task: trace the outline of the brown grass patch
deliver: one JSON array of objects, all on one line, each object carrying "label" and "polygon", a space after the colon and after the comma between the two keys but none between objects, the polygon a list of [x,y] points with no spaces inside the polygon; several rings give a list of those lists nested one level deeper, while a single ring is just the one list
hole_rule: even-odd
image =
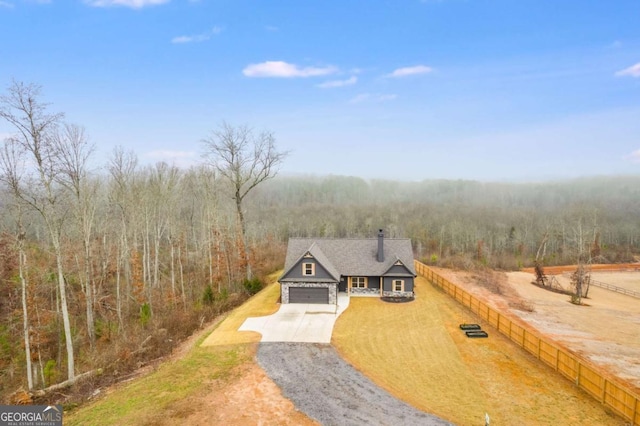
[{"label": "brown grass patch", "polygon": [[[332,342],[344,358],[386,390],[416,407],[458,424],[483,424],[485,412],[489,413],[492,423],[537,425],[554,424],[581,424],[622,425],[623,421],[606,413],[603,407],[586,394],[508,340],[448,296],[433,287],[422,277],[417,279],[416,299],[413,303],[396,305],[369,298],[352,298],[350,308],[337,320]],[[459,323],[479,322],[490,335],[489,339],[468,339],[459,329]]]},{"label": "brown grass patch", "polygon": [[202,342],[202,346],[230,345],[234,344],[253,343],[260,342],[261,336],[259,333],[250,331],[238,331],[238,329],[248,317],[256,317],[270,315],[276,312],[280,306],[277,302],[280,294],[280,286],[275,280],[280,272],[269,276],[272,283],[251,298],[241,306],[232,311],[224,321]]},{"label": "brown grass patch", "polygon": [[257,345],[249,342],[259,340],[259,333],[237,332],[237,327],[249,316],[265,315],[277,310],[278,284],[272,284],[228,315],[207,338],[209,345],[198,344],[202,341],[192,341],[190,350],[183,349],[180,358],[160,365],[156,371],[128,383],[119,385],[105,392],[105,396],[72,412],[65,412],[65,424],[74,425],[168,425],[179,424],[202,425],[254,425],[267,424],[290,425],[316,425],[317,423],[296,410],[292,403],[284,398],[279,389],[254,362]]}]

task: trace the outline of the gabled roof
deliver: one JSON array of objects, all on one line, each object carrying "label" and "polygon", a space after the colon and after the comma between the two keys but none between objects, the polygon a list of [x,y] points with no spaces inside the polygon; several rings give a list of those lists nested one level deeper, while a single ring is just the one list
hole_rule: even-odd
[{"label": "gabled roof", "polygon": [[384,238],[383,244],[384,248],[384,262],[377,262],[378,238],[363,239],[291,238],[288,243],[287,253],[283,277],[309,252],[337,281],[340,276],[384,276],[399,260],[412,275],[416,275],[413,262],[413,254],[410,239]]},{"label": "gabled roof", "polygon": [[[319,246],[314,242],[310,248],[309,247],[308,253],[314,257],[327,271],[336,281],[340,281],[340,273],[326,256]],[[296,261],[294,264],[298,262]]]}]

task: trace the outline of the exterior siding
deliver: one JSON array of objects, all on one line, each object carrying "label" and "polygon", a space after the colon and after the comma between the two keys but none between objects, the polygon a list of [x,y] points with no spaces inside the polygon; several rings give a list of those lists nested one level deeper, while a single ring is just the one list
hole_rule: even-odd
[{"label": "exterior siding", "polygon": [[414,274],[405,267],[406,266],[400,265],[394,265],[384,274],[387,275],[403,275],[407,274],[412,275]]},{"label": "exterior siding", "polygon": [[393,280],[399,279],[404,280],[404,293],[412,293],[414,290],[414,277],[403,277],[405,276],[393,277],[385,276],[383,286],[383,293],[389,292],[393,292],[392,284]]},{"label": "exterior siding", "polygon": [[[287,276],[280,278],[283,279],[298,279],[303,280],[307,278],[320,279],[325,279],[333,281],[333,279],[324,267],[314,258],[302,258],[291,270]],[[303,275],[302,270],[302,263],[311,263],[315,264],[315,275],[311,276],[307,276]]]},{"label": "exterior siding", "polygon": [[344,292],[346,292],[348,286],[347,277],[342,276],[344,277],[341,277],[341,281],[339,283],[339,291]]}]

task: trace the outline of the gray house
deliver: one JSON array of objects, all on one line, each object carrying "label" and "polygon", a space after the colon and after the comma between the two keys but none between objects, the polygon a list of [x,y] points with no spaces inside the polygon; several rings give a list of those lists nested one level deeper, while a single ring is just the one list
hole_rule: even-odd
[{"label": "gray house", "polygon": [[413,297],[415,272],[413,261],[413,254],[410,239],[385,238],[381,229],[377,238],[363,239],[328,239],[290,238],[288,245],[284,273],[280,278],[282,303],[313,303],[336,304],[338,292],[345,292],[350,295],[367,295],[405,297]]}]

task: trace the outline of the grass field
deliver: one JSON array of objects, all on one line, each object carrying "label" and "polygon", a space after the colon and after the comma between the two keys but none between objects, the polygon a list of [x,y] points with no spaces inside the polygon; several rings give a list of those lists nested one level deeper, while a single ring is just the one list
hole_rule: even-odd
[{"label": "grass field", "polygon": [[[375,298],[352,298],[350,306],[337,322],[334,332],[333,343],[346,360],[392,394],[420,409],[438,415],[459,425],[484,424],[484,413],[488,411],[493,424],[559,425],[566,424],[623,425],[623,421],[607,414],[598,403],[483,324],[490,333],[490,339],[467,339],[457,327],[460,322],[476,321],[473,316],[444,294],[435,289],[423,279],[419,277],[416,301],[406,304],[387,304]],[[273,284],[235,310],[181,359],[164,363],[155,372],[117,388],[98,400],[71,413],[65,413],[65,425],[167,425],[192,421],[194,412],[199,412],[200,424],[210,424],[217,410],[224,409],[250,413],[252,420],[264,413],[263,419],[252,423],[230,422],[225,424],[311,424],[308,418],[291,408],[277,420],[274,416],[286,402],[279,395],[255,397],[264,387],[245,388],[246,370],[252,365],[259,334],[251,332],[237,332],[238,328],[248,316],[268,315],[278,309],[279,285]],[[229,407],[231,401],[219,397],[234,389],[235,406]],[[238,400],[235,395],[243,390],[248,394]],[[211,402],[210,394],[220,399]]]},{"label": "grass field", "polygon": [[481,324],[490,334],[489,339],[468,339],[457,327],[461,322],[478,322],[477,318],[446,295],[432,287],[424,278],[417,278],[416,301],[404,304],[386,303],[374,298],[352,298],[348,310],[337,320],[332,342],[345,359],[385,389],[416,407],[461,425],[483,424],[485,412],[489,414],[493,424],[557,425],[561,424],[622,425],[623,420],[607,413],[603,407],[589,396],[523,351],[485,324]]},{"label": "grass field", "polygon": [[197,408],[185,402],[206,394],[217,391],[224,391],[224,387],[237,378],[241,374],[239,366],[253,361],[260,334],[251,332],[238,332],[237,329],[248,316],[258,316],[273,313],[279,307],[276,303],[279,293],[279,285],[272,284],[233,311],[205,338],[200,339],[184,358],[163,363],[155,372],[127,384],[120,385],[106,396],[71,413],[65,413],[65,425],[142,425],[177,424]]}]

